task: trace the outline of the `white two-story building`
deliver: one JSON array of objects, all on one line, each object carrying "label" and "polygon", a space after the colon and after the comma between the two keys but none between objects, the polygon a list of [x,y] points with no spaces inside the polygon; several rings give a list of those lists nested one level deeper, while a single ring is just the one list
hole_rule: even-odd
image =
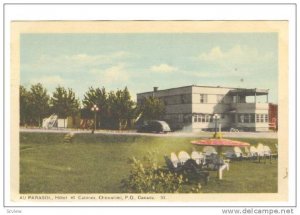
[{"label": "white two-story building", "polygon": [[221,130],[227,130],[234,128],[243,131],[266,131],[269,129],[268,110],[268,89],[262,89],[231,88],[225,87],[199,86],[194,85],[190,86],[187,86],[162,90],[158,90],[155,86],[152,92],[138,93],[137,96],[137,102],[140,103],[146,98],[152,96],[158,98],[165,104],[166,112],[163,118],[166,121],[173,127],[181,128],[185,130],[195,131],[208,130],[213,130],[215,127],[215,117],[218,116],[217,125],[223,129]]}]

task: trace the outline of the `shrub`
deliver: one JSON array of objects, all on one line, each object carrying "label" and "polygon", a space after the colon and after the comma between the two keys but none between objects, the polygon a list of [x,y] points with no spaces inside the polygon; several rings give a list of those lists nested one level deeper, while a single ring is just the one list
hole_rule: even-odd
[{"label": "shrub", "polygon": [[132,170],[131,168],[130,174],[128,178],[122,181],[122,191],[130,193],[179,193],[200,192],[201,186],[199,183],[192,187],[188,186],[185,186],[189,181],[187,177],[183,174],[172,173],[172,172],[157,165],[157,162],[150,156],[146,158],[144,163],[139,160],[135,158],[130,159],[131,164]]},{"label": "shrub", "polygon": [[64,142],[67,143],[72,143],[74,135],[74,134],[70,132],[70,133],[65,134],[64,137]]}]

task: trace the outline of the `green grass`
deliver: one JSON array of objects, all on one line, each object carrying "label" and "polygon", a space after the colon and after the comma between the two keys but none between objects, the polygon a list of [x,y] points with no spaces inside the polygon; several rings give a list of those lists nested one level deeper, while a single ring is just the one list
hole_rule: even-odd
[{"label": "green grass", "polygon": [[[125,178],[129,175],[130,167],[128,160],[134,156],[139,159],[143,159],[149,152],[155,151],[157,155],[157,159],[160,164],[164,165],[163,155],[173,152],[177,153],[182,150],[191,153],[194,148],[201,151],[202,147],[193,145],[188,142],[196,138],[170,137],[128,136],[123,135],[83,134],[76,134],[72,143],[64,143],[63,138],[65,134],[51,133],[24,133],[20,132],[20,193],[121,193],[121,180]],[[211,179],[208,185],[202,185],[202,192],[209,193],[273,193],[277,192],[277,161],[263,163],[259,163],[251,161],[238,161],[230,163],[230,171],[224,171],[224,180],[220,181],[217,179],[216,172],[210,172]],[[261,139],[237,138],[236,139],[254,144],[260,142],[270,146],[273,152],[278,139]]]}]

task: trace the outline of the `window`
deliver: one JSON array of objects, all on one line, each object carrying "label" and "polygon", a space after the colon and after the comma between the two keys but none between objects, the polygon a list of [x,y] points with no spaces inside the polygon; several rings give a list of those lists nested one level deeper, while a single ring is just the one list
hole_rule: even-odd
[{"label": "window", "polygon": [[200,103],[207,103],[207,94],[200,94]]},{"label": "window", "polygon": [[205,115],[200,115],[201,121],[203,124],[205,121]]},{"label": "window", "polygon": [[261,123],[268,122],[268,114],[256,114],[256,121],[257,123]]},{"label": "window", "polygon": [[194,116],[194,122],[197,122],[197,116]]},{"label": "window", "polygon": [[264,116],[265,122],[268,122],[268,114],[265,114]]},{"label": "window", "polygon": [[[254,123],[255,121],[255,114],[239,114],[238,117],[238,122],[241,123]],[[260,121],[260,117],[257,117],[258,122]]]},{"label": "window", "polygon": [[245,118],[245,123],[249,123],[250,121],[250,114],[245,114],[244,117],[245,115],[244,120]]},{"label": "window", "polygon": [[244,114],[239,114],[239,123],[244,123],[245,122],[245,118]]},{"label": "window", "polygon": [[213,115],[209,115],[210,117],[210,122],[213,122]]},{"label": "window", "polygon": [[260,115],[258,114],[256,114],[256,123],[260,122]]},{"label": "window", "polygon": [[249,122],[251,123],[255,123],[255,114],[249,114]]},{"label": "window", "polygon": [[260,122],[263,123],[264,121],[264,114],[260,114]]},{"label": "window", "polygon": [[210,122],[210,117],[211,119],[210,115],[205,115],[205,122]]},{"label": "window", "polygon": [[201,122],[202,120],[202,115],[199,115],[197,116],[198,120],[196,121]]},{"label": "window", "polygon": [[197,114],[199,115],[195,115],[194,118],[194,122],[205,123],[212,122],[213,119],[211,115],[207,114]]}]

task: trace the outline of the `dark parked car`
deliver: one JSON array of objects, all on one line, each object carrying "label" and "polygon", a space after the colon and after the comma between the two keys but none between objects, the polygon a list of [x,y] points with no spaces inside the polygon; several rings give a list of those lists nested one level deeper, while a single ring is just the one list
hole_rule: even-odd
[{"label": "dark parked car", "polygon": [[142,125],[138,126],[137,131],[138,132],[140,132],[159,133],[163,132],[164,133],[170,132],[171,130],[168,124],[164,121],[155,120],[151,120],[149,121],[145,121]]}]

